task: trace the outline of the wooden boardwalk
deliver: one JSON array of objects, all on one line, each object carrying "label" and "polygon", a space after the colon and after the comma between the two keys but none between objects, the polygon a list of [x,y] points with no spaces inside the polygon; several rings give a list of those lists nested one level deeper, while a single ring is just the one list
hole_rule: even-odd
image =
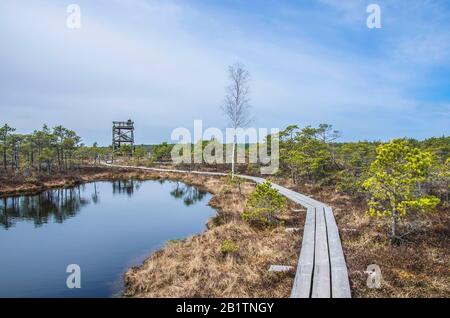
[{"label": "wooden boardwalk", "polygon": [[[303,206],[307,209],[301,249],[295,277],[291,295],[292,298],[350,298],[351,296],[348,274],[338,229],[331,207],[307,196],[296,192],[276,184],[271,185],[289,199]],[[117,165],[112,165],[108,164],[108,166],[126,168],[166,172],[186,173],[217,176],[225,176],[225,173],[152,168]],[[264,182],[265,179],[257,177],[242,175],[238,175],[238,177],[260,183]]]}]

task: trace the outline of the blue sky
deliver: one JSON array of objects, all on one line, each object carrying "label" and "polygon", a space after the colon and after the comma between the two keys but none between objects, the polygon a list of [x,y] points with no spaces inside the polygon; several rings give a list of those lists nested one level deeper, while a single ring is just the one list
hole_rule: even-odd
[{"label": "blue sky", "polygon": [[[132,118],[137,123],[136,143],[154,143],[169,141],[172,130],[177,127],[192,128],[194,119],[203,119],[205,127],[226,128],[226,122],[220,109],[227,83],[227,66],[239,60],[251,72],[251,101],[255,127],[282,128],[290,124],[315,125],[325,121],[343,132],[342,140],[383,140],[404,136],[420,138],[450,134],[450,2],[443,0],[388,1],[340,0],[240,0],[164,0],[22,1],[0,1],[0,124],[7,122],[23,133],[38,129],[45,123],[51,126],[61,124],[77,131],[87,144],[97,141],[104,145],[110,142],[111,121]],[[366,8],[371,2],[381,6],[382,29],[366,28]],[[81,29],[67,29],[66,24],[66,8],[71,2],[81,6]]]}]

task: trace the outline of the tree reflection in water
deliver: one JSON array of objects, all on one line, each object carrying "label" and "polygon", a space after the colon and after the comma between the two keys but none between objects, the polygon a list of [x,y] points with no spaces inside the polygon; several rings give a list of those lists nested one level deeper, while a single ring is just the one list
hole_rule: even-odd
[{"label": "tree reflection in water", "polygon": [[202,200],[207,193],[206,191],[203,191],[191,186],[184,184],[185,183],[176,182],[175,188],[170,193],[174,198],[179,199],[183,199],[184,205],[189,206],[193,204]]},{"label": "tree reflection in water", "polygon": [[[57,223],[62,223],[67,219],[74,216],[83,206],[89,204],[90,200],[84,197],[81,193],[84,192],[84,184],[76,187],[61,189],[56,189],[48,190],[36,195],[30,196],[19,196],[0,199],[0,226],[7,229],[14,225],[17,221],[26,220],[34,221],[36,228],[50,221]],[[94,203],[98,202],[98,195],[96,190],[93,196]]]},{"label": "tree reflection in water", "polygon": [[[70,188],[48,190],[36,195],[0,198],[0,227],[7,229],[11,227],[16,223],[20,221],[33,221],[34,225],[38,227],[49,222],[61,223],[77,214],[83,206],[92,203],[96,204],[100,203],[100,194],[97,189],[97,184],[93,182],[93,188],[82,185]],[[175,187],[170,193],[175,199],[182,199],[185,205],[189,206],[202,200],[207,193],[191,186],[185,185],[184,183],[176,182]],[[143,181],[129,180],[111,181],[113,194],[116,195],[124,194],[131,197],[135,191],[138,191]],[[91,188],[93,192],[86,190]],[[159,183],[164,184],[164,180]]]},{"label": "tree reflection in water", "polygon": [[130,180],[118,180],[112,182],[113,193],[114,195],[119,194],[126,194],[131,197],[135,190],[138,191],[141,185],[142,181]]}]

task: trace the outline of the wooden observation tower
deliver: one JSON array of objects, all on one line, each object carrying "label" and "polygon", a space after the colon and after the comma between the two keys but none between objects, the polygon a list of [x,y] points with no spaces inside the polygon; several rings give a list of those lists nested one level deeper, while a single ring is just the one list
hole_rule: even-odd
[{"label": "wooden observation tower", "polygon": [[127,122],[117,121],[113,121],[112,136],[112,144],[114,153],[119,151],[122,145],[130,145],[131,152],[133,152],[134,144],[134,123],[130,118]]}]

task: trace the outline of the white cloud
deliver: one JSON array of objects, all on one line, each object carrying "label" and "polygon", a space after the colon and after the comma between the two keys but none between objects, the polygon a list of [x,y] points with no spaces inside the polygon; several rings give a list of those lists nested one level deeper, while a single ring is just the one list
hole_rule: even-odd
[{"label": "white cloud", "polygon": [[[88,142],[109,140],[109,124],[111,120],[132,117],[138,122],[142,142],[157,142],[168,139],[171,129],[180,126],[191,127],[193,119],[204,119],[207,125],[225,126],[219,109],[224,93],[227,65],[237,60],[243,61],[252,73],[252,101],[257,120],[255,124],[262,126],[279,127],[295,122],[306,124],[324,121],[331,122],[351,136],[364,136],[363,127],[373,135],[381,116],[415,113],[420,103],[405,92],[421,74],[396,63],[414,49],[422,56],[431,56],[438,64],[445,58],[447,46],[432,39],[424,40],[423,48],[414,47],[414,39],[405,37],[401,45],[391,44],[391,48],[396,46],[397,58],[392,58],[387,54],[374,58],[352,50],[352,43],[339,47],[332,47],[327,39],[288,33],[277,34],[254,27],[252,16],[247,19],[233,18],[232,12],[225,15],[177,1],[116,0],[97,5],[91,2],[80,2],[82,13],[82,29],[70,30],[65,27],[66,12],[63,5],[38,4],[34,2],[12,2],[0,4],[0,36],[4,39],[5,47],[0,53],[0,68],[4,71],[0,76],[0,110],[4,119],[25,130],[38,127],[44,122],[51,124],[63,123],[85,135]],[[320,0],[346,12],[346,17],[354,23],[361,1],[350,4],[346,1]],[[393,128],[385,134],[395,135],[403,127]],[[303,23],[300,27],[314,35],[314,30]],[[299,12],[285,11],[294,16]],[[295,30],[298,26],[292,24],[290,30]],[[91,129],[96,126],[105,128]]]}]

